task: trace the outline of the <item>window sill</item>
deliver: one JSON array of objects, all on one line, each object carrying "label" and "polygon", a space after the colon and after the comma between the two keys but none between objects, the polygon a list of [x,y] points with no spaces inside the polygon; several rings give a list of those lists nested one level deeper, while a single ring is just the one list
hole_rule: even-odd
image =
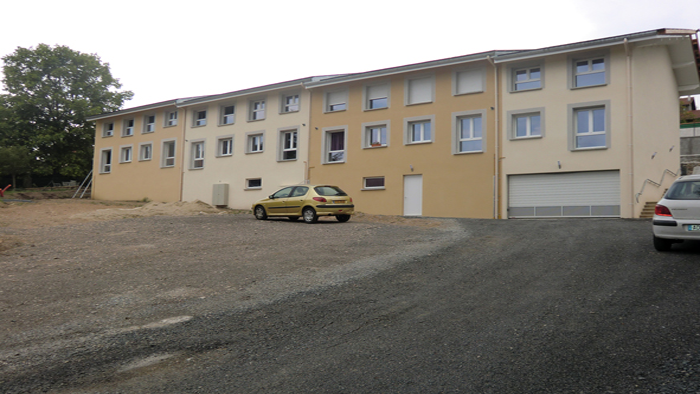
[{"label": "window sill", "polygon": [[110,138],[114,136],[115,135],[103,135],[102,138]]},{"label": "window sill", "polygon": [[119,164],[127,164],[131,163],[131,161],[120,161]]},{"label": "window sill", "polygon": [[384,187],[375,187],[373,188],[364,188],[360,190],[363,191],[373,191],[382,190],[386,190],[386,188]]},{"label": "window sill", "polygon": [[190,171],[194,171],[203,170],[204,168],[205,167],[200,167],[198,168],[189,168]]},{"label": "window sill", "polygon": [[176,124],[172,125],[164,125],[163,128],[168,128],[175,127],[178,125]]},{"label": "window sill", "polygon": [[338,161],[334,162],[325,162],[322,164],[326,165],[339,164],[343,164],[346,162],[344,161]]},{"label": "window sill", "polygon": [[479,151],[471,151],[459,152],[455,152],[454,155],[463,155],[476,154],[480,154],[485,152],[482,150]]},{"label": "window sill", "polygon": [[526,136],[524,137],[512,137],[509,139],[510,141],[527,140],[537,139],[541,139],[544,137],[540,136]]},{"label": "window sill", "polygon": [[208,126],[206,124],[204,125],[193,125],[190,127],[195,128],[200,128]]},{"label": "window sill", "polygon": [[376,146],[368,145],[369,146],[364,146],[363,149],[377,149],[386,148],[389,146],[387,145],[380,145]]},{"label": "window sill", "polygon": [[133,137],[133,134],[129,135],[123,135],[121,136],[122,138]]},{"label": "window sill", "polygon": [[249,123],[254,122],[258,122],[266,120],[266,118],[261,118],[263,119],[248,119],[247,122]]},{"label": "window sill", "polygon": [[225,123],[225,124],[223,123],[218,125],[218,127],[227,126],[231,126],[235,124],[235,122],[231,123]]},{"label": "window sill", "polygon": [[294,162],[298,160],[299,159],[278,159],[277,162]]},{"label": "window sill", "polygon": [[572,152],[589,151],[602,150],[606,150],[609,148],[606,146],[602,146],[600,147],[593,147],[579,148],[575,148],[571,150]]},{"label": "window sill", "polygon": [[462,96],[475,94],[484,93],[485,91],[486,90],[481,90],[479,91],[474,91],[470,92],[458,93],[453,94],[453,96]]},{"label": "window sill", "polygon": [[245,154],[259,154],[265,152],[263,151],[249,151],[245,152]]},{"label": "window sill", "polygon": [[279,112],[280,115],[289,114],[301,112],[298,110],[294,110],[296,111],[289,111],[283,112]]},{"label": "window sill", "polygon": [[247,187],[243,189],[246,191],[251,191],[258,190],[262,190],[262,187]]},{"label": "window sill", "polygon": [[430,100],[432,101],[421,102],[413,103],[406,103],[405,106],[410,106],[426,104],[430,104],[434,102],[434,100]]},{"label": "window sill", "polygon": [[592,85],[582,86],[573,86],[569,88],[572,90],[577,90],[582,89],[600,87],[609,85],[607,84],[609,83],[605,83],[601,84]]},{"label": "window sill", "polygon": [[137,161],[142,162],[150,161],[153,159],[149,158],[147,159],[140,159]]},{"label": "window sill", "polygon": [[431,140],[429,141],[424,141],[408,142],[404,145],[417,145],[430,144],[434,142]]},{"label": "window sill", "polygon": [[214,157],[218,158],[231,157],[234,155],[232,154],[226,154],[224,155],[217,155]]},{"label": "window sill", "polygon": [[529,92],[534,91],[543,90],[543,87],[537,87],[539,88],[534,88],[517,90],[513,89],[508,92],[510,93],[514,93]]},{"label": "window sill", "polygon": [[334,113],[345,112],[348,110],[346,109],[341,109],[343,110],[327,111],[329,110],[324,111],[324,114]]},{"label": "window sill", "polygon": [[364,108],[363,111],[367,112],[376,111],[385,110],[389,109],[388,105],[387,107],[377,108]]}]

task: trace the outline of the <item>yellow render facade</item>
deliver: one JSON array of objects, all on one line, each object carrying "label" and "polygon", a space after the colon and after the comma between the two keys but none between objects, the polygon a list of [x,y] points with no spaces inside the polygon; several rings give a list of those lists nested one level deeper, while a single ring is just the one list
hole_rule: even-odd
[{"label": "yellow render facade", "polygon": [[494,67],[490,61],[492,53],[475,55],[339,77],[307,84],[311,92],[311,125],[309,164],[310,183],[315,184],[335,184],[345,190],[354,200],[356,211],[373,214],[442,217],[494,218],[495,119],[494,102]]},{"label": "yellow render facade", "polygon": [[169,101],[96,116],[89,119],[96,121],[95,151],[93,169],[92,198],[98,200],[138,200],[147,199],[152,201],[169,202],[179,201],[181,196],[182,146],[184,131],[177,106],[177,100]]}]

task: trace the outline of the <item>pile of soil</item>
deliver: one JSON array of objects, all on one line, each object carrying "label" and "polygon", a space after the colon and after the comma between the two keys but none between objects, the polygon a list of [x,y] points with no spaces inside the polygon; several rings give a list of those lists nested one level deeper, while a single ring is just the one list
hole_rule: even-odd
[{"label": "pile of soil", "polygon": [[73,215],[72,218],[81,219],[106,220],[154,216],[186,216],[202,214],[225,214],[235,212],[230,210],[217,208],[198,200],[191,202],[176,202],[168,203],[152,202],[140,207],[132,208],[128,209],[120,208],[102,209],[90,212],[85,212]]}]

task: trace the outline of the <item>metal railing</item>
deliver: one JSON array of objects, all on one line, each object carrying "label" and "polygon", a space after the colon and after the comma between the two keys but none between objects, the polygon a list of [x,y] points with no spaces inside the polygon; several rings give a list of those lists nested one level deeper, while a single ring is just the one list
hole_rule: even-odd
[{"label": "metal railing", "polygon": [[680,167],[675,174],[674,172],[673,172],[668,169],[665,169],[662,175],[661,179],[658,183],[650,179],[646,178],[640,190],[641,191],[636,194],[635,195],[635,199],[638,204],[639,202],[639,197],[643,194],[646,184],[649,183],[657,187],[660,187],[663,183],[665,177],[667,173],[674,177],[678,177],[678,173],[679,175],[681,171]]}]

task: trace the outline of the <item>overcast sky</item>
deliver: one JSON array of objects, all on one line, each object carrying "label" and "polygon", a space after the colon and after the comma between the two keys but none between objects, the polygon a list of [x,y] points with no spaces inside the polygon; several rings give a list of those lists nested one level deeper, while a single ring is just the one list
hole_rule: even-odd
[{"label": "overcast sky", "polygon": [[339,2],[312,0],[283,1],[273,0],[260,1],[214,0],[183,1],[131,0],[110,1],[90,0],[0,0],[0,56],[10,54],[18,47],[34,47],[39,43],[64,45],[81,52],[96,54],[111,66],[112,75],[120,79],[123,88],[135,92],[134,99],[126,103],[126,108],[177,98],[221,93],[310,76],[367,71],[491,50],[532,49],[660,28],[700,29],[700,0],[576,0],[482,1],[446,0],[407,1],[359,0]]}]

